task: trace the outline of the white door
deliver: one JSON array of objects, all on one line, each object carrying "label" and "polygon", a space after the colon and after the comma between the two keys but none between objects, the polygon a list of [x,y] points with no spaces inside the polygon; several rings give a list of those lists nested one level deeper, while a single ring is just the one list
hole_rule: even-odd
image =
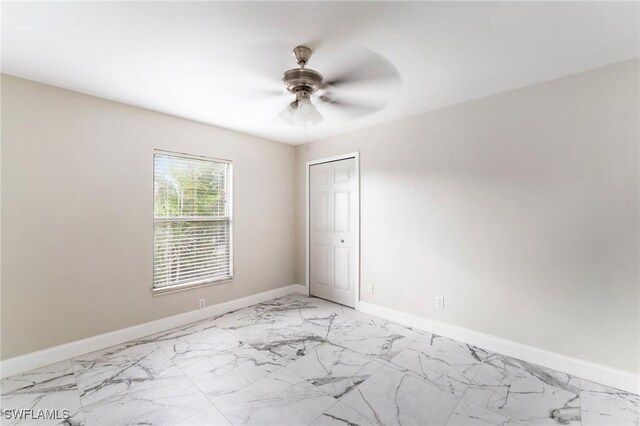
[{"label": "white door", "polygon": [[310,165],[309,184],[310,203],[309,230],[310,294],[348,306],[355,307],[357,280],[357,237],[358,193],[355,158]]}]

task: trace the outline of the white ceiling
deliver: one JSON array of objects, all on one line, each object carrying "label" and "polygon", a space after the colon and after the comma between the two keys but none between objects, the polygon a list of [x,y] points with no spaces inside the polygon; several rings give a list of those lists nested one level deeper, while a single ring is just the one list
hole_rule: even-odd
[{"label": "white ceiling", "polygon": [[[337,134],[633,58],[639,56],[639,2],[625,2],[191,2],[88,3],[76,2],[15,2],[2,4],[2,68],[5,73],[280,141],[296,144]],[[278,72],[269,80],[242,69],[241,64],[251,63],[249,53],[257,53],[262,46],[282,46],[282,51],[263,71],[292,68],[295,64],[289,49],[302,42],[318,46],[309,66],[322,72],[340,46],[363,46],[387,58],[398,70],[403,81],[386,109],[353,122],[330,118],[310,129],[289,126],[276,117],[289,98],[260,102],[253,101],[252,90],[264,87],[271,90],[280,77]]]}]

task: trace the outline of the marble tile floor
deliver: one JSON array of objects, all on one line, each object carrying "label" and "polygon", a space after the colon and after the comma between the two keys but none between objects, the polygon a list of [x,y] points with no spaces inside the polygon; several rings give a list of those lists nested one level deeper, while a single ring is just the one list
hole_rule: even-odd
[{"label": "marble tile floor", "polygon": [[339,425],[607,425],[640,425],[640,397],[426,332],[411,329],[322,300],[294,294],[205,320],[1,380],[2,410],[66,410],[67,420],[15,420],[3,413],[2,424],[134,425]]}]

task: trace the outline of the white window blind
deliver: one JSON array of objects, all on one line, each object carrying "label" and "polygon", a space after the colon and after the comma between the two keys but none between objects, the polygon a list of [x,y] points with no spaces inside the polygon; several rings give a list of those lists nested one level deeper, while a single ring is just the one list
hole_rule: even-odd
[{"label": "white window blind", "polygon": [[154,292],[165,292],[225,280],[232,279],[232,247],[231,162],[188,156],[178,154],[156,153],[154,157],[154,263],[153,286]]}]

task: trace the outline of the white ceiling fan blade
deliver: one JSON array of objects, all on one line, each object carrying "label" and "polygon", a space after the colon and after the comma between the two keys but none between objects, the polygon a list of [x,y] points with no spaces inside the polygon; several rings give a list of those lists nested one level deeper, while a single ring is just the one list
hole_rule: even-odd
[{"label": "white ceiling fan blade", "polygon": [[288,69],[298,67],[291,51],[296,44],[288,41],[271,41],[267,42],[254,43],[237,46],[214,59],[216,66],[221,72],[228,73],[236,77],[225,81],[237,81],[239,86],[244,83],[242,79],[252,76],[262,79],[265,83],[270,82],[281,83],[282,73]]},{"label": "white ceiling fan blade", "polygon": [[391,103],[397,92],[397,87],[393,85],[370,81],[340,86],[340,88],[328,87],[319,92],[316,98],[318,105],[323,109],[326,105],[330,108],[342,108],[346,111],[339,116],[355,119],[376,113],[382,110]]},{"label": "white ceiling fan blade", "polygon": [[335,100],[325,102],[323,101],[317,102],[318,108],[322,113],[325,113],[333,119],[341,119],[355,120],[375,113],[383,109],[384,105],[368,103],[355,102],[335,99]]},{"label": "white ceiling fan blade", "polygon": [[326,65],[322,71],[324,78],[323,84],[337,88],[343,86],[353,84],[376,83],[400,86],[401,80],[400,74],[393,64],[381,55],[367,48],[356,46],[344,50],[335,56],[330,64]]}]

